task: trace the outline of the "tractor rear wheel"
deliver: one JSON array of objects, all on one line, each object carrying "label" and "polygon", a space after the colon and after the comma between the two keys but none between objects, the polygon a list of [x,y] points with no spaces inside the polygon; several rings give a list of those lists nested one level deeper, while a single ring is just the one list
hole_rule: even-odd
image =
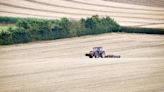
[{"label": "tractor rear wheel", "polygon": [[106,55],[105,52],[102,52],[100,56],[102,57],[100,58],[105,58]]}]

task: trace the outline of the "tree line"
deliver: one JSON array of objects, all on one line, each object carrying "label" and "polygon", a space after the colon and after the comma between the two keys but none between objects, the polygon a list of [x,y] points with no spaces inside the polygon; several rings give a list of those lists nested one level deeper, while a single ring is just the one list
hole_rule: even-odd
[{"label": "tree line", "polygon": [[7,24],[11,23],[13,24],[14,22],[16,27],[11,27],[7,30],[2,30],[0,33],[0,44],[3,45],[18,43],[22,43],[40,40],[51,40],[65,38],[81,36],[86,35],[91,35],[104,33],[113,32],[118,32],[122,31],[119,29],[121,28],[119,24],[115,21],[109,17],[104,17],[100,18],[99,16],[95,15],[94,16],[86,18],[86,19],[75,20],[71,20],[67,18],[64,18],[52,20],[41,19],[33,18],[23,18],[5,17],[0,17],[0,23]]}]

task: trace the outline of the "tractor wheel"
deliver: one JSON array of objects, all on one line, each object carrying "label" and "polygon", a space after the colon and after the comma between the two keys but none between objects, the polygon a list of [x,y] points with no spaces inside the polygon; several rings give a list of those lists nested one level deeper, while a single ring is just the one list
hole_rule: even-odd
[{"label": "tractor wheel", "polygon": [[99,53],[97,52],[95,52],[94,56],[96,57],[94,58],[99,58]]},{"label": "tractor wheel", "polygon": [[93,58],[93,56],[91,55],[89,55],[89,58]]},{"label": "tractor wheel", "polygon": [[106,55],[104,51],[103,54],[102,52],[100,56],[102,57],[100,58],[105,58]]}]

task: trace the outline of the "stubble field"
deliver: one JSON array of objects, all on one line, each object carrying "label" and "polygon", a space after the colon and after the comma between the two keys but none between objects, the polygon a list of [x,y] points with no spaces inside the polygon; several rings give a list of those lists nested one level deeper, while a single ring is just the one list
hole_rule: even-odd
[{"label": "stubble field", "polygon": [[[71,38],[53,41],[46,41],[24,44],[5,46],[0,46],[0,92],[164,92],[164,57],[164,35],[149,35],[137,34],[115,33],[110,34],[104,34],[96,36],[86,36],[78,38]],[[106,50],[106,54],[121,55],[122,58],[90,59],[83,55],[90,50],[95,46],[103,46]]]}]

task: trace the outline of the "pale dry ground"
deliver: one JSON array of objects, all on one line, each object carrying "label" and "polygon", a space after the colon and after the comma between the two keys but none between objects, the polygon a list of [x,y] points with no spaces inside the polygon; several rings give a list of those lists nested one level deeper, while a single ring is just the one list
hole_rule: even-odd
[{"label": "pale dry ground", "polygon": [[[7,46],[0,46],[0,92],[164,92],[164,35],[149,35],[137,34],[115,33],[111,34],[106,34],[95,36],[88,36],[77,38],[71,38],[53,41],[45,41],[34,43],[23,44]],[[95,59],[89,59],[83,55],[90,50],[94,46],[103,46],[106,50],[108,54],[121,55],[121,58]]]},{"label": "pale dry ground", "polygon": [[134,4],[143,5],[150,6],[163,7],[164,7],[164,0],[103,0],[106,1],[121,2],[126,3]]},{"label": "pale dry ground", "polygon": [[150,27],[148,28],[164,28],[164,11],[163,2],[162,0],[158,1],[151,1],[149,2],[145,0],[130,0],[132,1],[126,0],[113,0],[109,1],[99,0],[0,0],[0,16],[4,16],[25,17],[29,17],[42,18],[55,19],[63,17],[67,17],[71,19],[77,19],[89,17],[93,15],[108,16],[115,19],[120,25],[125,26]]}]

